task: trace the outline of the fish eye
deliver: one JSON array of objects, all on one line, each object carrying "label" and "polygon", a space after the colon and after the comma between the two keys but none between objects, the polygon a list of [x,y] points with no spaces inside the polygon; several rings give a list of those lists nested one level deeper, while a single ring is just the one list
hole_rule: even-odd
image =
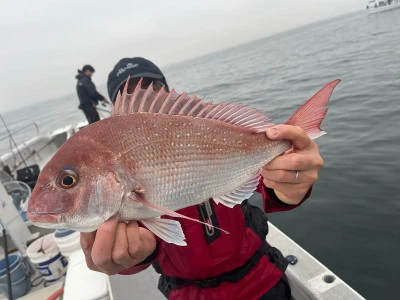
[{"label": "fish eye", "polygon": [[75,186],[78,182],[78,175],[73,170],[67,169],[65,169],[61,171],[57,177],[56,182],[56,184],[60,187],[64,189],[69,189]]}]

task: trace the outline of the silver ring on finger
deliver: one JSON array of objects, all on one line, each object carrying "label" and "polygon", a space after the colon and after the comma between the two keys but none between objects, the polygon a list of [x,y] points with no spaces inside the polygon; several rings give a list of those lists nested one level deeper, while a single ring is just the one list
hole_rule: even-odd
[{"label": "silver ring on finger", "polygon": [[295,184],[297,181],[299,176],[299,172],[297,169],[296,172],[294,180],[293,179],[292,184]]}]

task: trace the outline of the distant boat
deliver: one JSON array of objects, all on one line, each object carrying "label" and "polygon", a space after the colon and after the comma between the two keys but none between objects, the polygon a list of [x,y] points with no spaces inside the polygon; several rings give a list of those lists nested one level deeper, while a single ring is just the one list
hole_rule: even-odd
[{"label": "distant boat", "polygon": [[367,2],[366,8],[369,13],[375,13],[390,10],[398,8],[400,8],[400,0],[371,0]]}]

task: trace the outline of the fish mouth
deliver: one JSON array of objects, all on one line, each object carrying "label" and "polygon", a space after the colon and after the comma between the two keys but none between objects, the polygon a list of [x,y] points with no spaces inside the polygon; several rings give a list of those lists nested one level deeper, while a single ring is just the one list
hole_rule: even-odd
[{"label": "fish mouth", "polygon": [[28,212],[26,215],[26,217],[34,223],[53,224],[57,224],[62,222],[62,218],[61,214],[47,214],[49,213],[44,214],[36,213],[32,213]]},{"label": "fish mouth", "polygon": [[68,229],[80,232],[92,232],[98,229],[99,225],[95,225],[89,226],[91,225],[73,224],[63,222],[57,223],[50,223],[38,221],[32,221],[32,224],[38,227],[50,229]]},{"label": "fish mouth", "polygon": [[67,222],[63,219],[62,214],[42,214],[34,212],[27,212],[26,216],[32,223],[34,225],[38,227],[50,229],[70,229],[81,232],[91,232],[95,231],[99,227],[98,223],[94,224],[76,223],[71,223]]}]

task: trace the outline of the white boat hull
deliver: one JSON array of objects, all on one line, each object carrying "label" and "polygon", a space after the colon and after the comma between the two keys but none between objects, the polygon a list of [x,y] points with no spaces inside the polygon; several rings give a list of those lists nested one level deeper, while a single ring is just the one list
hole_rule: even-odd
[{"label": "white boat hull", "polygon": [[393,4],[392,4],[369,9],[367,9],[368,13],[372,14],[386,11],[391,10],[398,8],[400,8],[400,2],[398,2]]}]

